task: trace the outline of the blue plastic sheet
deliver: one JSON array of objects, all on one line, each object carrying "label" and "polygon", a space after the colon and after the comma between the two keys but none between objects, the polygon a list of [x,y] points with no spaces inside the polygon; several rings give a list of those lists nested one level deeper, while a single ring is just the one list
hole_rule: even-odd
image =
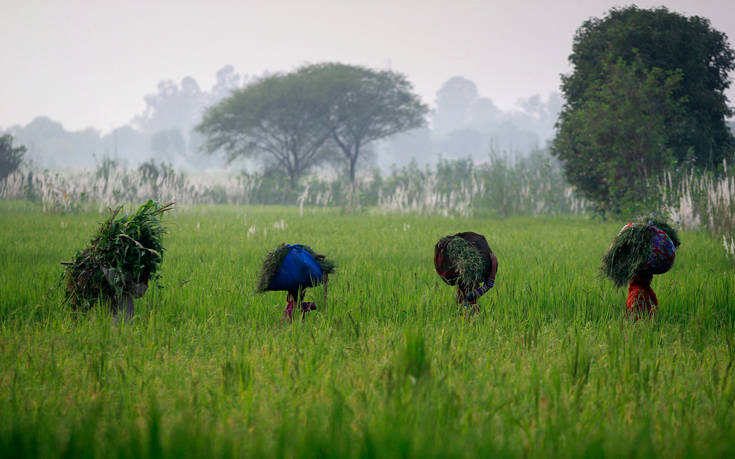
[{"label": "blue plastic sheet", "polygon": [[269,284],[269,289],[274,290],[293,291],[313,286],[322,283],[323,271],[321,267],[314,257],[300,245],[289,245],[291,250],[286,256]]}]

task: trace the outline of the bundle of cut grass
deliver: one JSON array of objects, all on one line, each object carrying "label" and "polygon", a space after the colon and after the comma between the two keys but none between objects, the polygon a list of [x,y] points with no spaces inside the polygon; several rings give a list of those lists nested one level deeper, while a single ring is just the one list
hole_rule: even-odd
[{"label": "bundle of cut grass", "polygon": [[135,214],[118,217],[122,210],[122,206],[115,209],[107,220],[103,222],[91,242],[89,247],[76,253],[73,261],[65,264],[66,301],[76,310],[88,310],[99,300],[112,300],[119,297],[135,284],[159,278],[158,270],[163,259],[163,250],[162,240],[165,230],[161,222],[162,215],[167,211],[172,209],[173,203],[163,206],[154,201],[150,200],[139,208]]},{"label": "bundle of cut grass", "polygon": [[284,243],[267,253],[263,261],[255,290],[259,293],[267,291],[285,291],[312,286],[321,283],[323,274],[332,274],[335,270],[336,264],[324,256],[316,253],[308,246],[297,244],[292,245]]},{"label": "bundle of cut grass", "polygon": [[652,274],[661,274],[669,270],[673,264],[676,249],[680,244],[680,240],[676,231],[666,221],[656,220],[645,223],[630,223],[623,227],[614,240],[602,259],[601,272],[612,280],[617,287],[624,286],[634,276],[648,271]]},{"label": "bundle of cut grass", "polygon": [[486,280],[490,266],[490,259],[489,254],[492,252],[483,236],[472,232],[466,232],[440,238],[435,247],[435,267],[437,272],[444,281],[450,285],[454,285],[458,282],[470,288],[475,288]]},{"label": "bundle of cut grass", "polygon": [[468,285],[479,285],[483,280],[483,274],[485,270],[484,264],[477,249],[464,239],[460,237],[455,237],[447,243],[447,252],[451,259],[453,259],[455,268],[462,282]]}]

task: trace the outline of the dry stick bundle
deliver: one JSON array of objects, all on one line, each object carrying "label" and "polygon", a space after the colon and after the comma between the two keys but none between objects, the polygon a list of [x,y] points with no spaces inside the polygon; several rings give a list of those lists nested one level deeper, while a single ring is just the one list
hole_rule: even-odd
[{"label": "dry stick bundle", "polygon": [[166,231],[160,220],[164,213],[172,209],[174,203],[164,205],[150,200],[139,208],[135,214],[118,217],[122,210],[122,206],[115,209],[107,220],[103,222],[91,242],[89,247],[76,253],[73,262],[65,262],[66,301],[76,310],[87,310],[100,300],[112,300],[121,297],[124,291],[138,283],[160,278],[158,271],[163,259],[163,251],[162,238]]}]

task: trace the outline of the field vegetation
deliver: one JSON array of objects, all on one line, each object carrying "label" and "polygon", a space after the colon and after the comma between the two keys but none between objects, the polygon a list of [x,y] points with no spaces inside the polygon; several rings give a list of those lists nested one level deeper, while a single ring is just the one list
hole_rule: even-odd
[{"label": "field vegetation", "polygon": [[[735,271],[719,240],[707,233],[684,230],[674,270],[653,280],[662,307],[653,319],[633,322],[624,315],[624,293],[599,277],[600,258],[623,223],[582,216],[513,217],[501,220],[492,217],[348,214],[332,207],[184,206],[168,214],[161,288],[152,287],[137,303],[135,320],[116,324],[101,306],[83,315],[64,305],[60,263],[86,244],[104,216],[96,212],[44,213],[40,203],[0,201],[0,385],[0,455],[10,457],[210,457],[251,456],[284,457],[641,456],[734,456],[735,445]],[[330,277],[329,301],[325,304],[317,288],[309,293],[319,306],[302,321],[281,322],[285,294],[253,294],[264,252],[283,242],[307,243],[336,260],[339,272]],[[468,317],[454,304],[454,292],[433,272],[432,245],[442,236],[467,229],[485,234],[500,263],[496,286],[480,300],[481,313]]]}]

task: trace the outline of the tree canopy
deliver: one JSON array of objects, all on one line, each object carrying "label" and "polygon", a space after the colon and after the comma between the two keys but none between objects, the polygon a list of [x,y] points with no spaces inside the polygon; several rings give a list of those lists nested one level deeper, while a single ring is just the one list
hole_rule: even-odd
[{"label": "tree canopy", "polygon": [[275,74],[261,79],[233,93],[205,111],[202,121],[195,129],[206,136],[204,148],[211,153],[223,148],[231,161],[239,156],[249,157],[264,156],[288,176],[290,183],[293,187],[300,177],[323,158],[325,143],[331,134],[322,121],[328,109],[324,99],[319,97],[315,81],[297,72],[286,74]]},{"label": "tree canopy", "polygon": [[0,136],[0,182],[2,182],[20,166],[27,148],[23,145],[16,147],[13,146],[13,136],[9,134]]},{"label": "tree canopy", "polygon": [[574,110],[565,111],[561,116],[560,127],[554,145],[555,152],[563,161],[563,168],[568,180],[575,185],[582,195],[598,204],[602,210],[616,212],[621,209],[643,204],[653,184],[651,179],[656,177],[676,163],[675,153],[667,143],[669,128],[684,122],[684,99],[674,97],[681,84],[682,71],[667,71],[657,68],[648,71],[638,58],[628,65],[621,57],[617,61],[607,61],[603,63],[606,76],[587,88],[583,103]]},{"label": "tree canopy", "polygon": [[[735,140],[724,119],[733,114],[724,91],[731,85],[727,74],[735,68],[735,54],[729,44],[725,34],[713,29],[708,19],[696,16],[687,17],[663,8],[643,9],[632,6],[624,8],[613,8],[602,18],[590,18],[577,30],[569,60],[573,67],[572,73],[562,77],[562,89],[566,102],[560,122],[562,128],[570,114],[584,106],[591,93],[590,89],[606,79],[606,62],[621,60],[629,65],[636,59],[644,69],[663,69],[659,77],[666,78],[672,72],[681,71],[681,80],[671,95],[682,104],[687,116],[677,120],[677,125],[667,124],[666,146],[670,148],[677,162],[712,168],[731,155],[735,146]],[[557,145],[556,152],[564,156]]]},{"label": "tree canopy", "polygon": [[260,156],[272,161],[289,176],[292,186],[311,167],[329,157],[330,150],[339,152],[346,162],[349,179],[354,182],[357,165],[366,145],[391,135],[424,125],[428,109],[412,91],[412,86],[404,76],[398,73],[336,63],[305,65],[290,73],[272,75],[249,85],[207,110],[197,130],[207,137],[205,147],[210,153],[223,148],[231,160],[239,156]]},{"label": "tree canopy", "polygon": [[316,80],[321,87],[320,94],[328,105],[328,109],[323,120],[330,134],[330,140],[347,162],[347,170],[350,181],[354,183],[357,163],[365,146],[372,142],[404,131],[425,126],[428,108],[413,91],[410,83],[402,74],[387,70],[375,70],[364,67],[334,63],[325,63],[302,67],[298,72]]}]

